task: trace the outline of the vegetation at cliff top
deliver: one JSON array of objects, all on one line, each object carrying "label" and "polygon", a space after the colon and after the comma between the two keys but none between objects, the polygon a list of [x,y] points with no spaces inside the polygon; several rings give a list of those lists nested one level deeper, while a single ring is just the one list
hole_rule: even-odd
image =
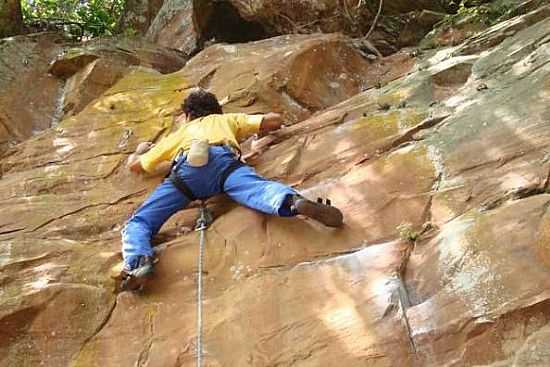
[{"label": "vegetation at cliff top", "polygon": [[105,35],[111,35],[116,33],[118,23],[125,6],[125,0],[22,0],[21,4],[24,22],[29,27],[39,31],[46,30],[59,29],[77,38],[90,38]]}]

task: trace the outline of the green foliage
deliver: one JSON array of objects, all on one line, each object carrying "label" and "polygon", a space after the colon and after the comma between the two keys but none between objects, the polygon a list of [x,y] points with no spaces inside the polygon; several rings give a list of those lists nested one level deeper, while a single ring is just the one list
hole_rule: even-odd
[{"label": "green foliage", "polygon": [[414,229],[413,225],[412,224],[407,222],[408,223],[401,223],[398,227],[397,225],[396,229],[398,232],[399,236],[402,240],[407,241],[414,242],[419,237],[420,233]]},{"label": "green foliage", "polygon": [[513,11],[517,7],[515,2],[512,0],[498,0],[487,3],[483,1],[467,0],[462,0],[458,5],[458,9],[456,14],[449,15],[439,24],[436,26],[451,26],[463,21],[467,20],[470,22],[478,22],[490,26],[504,19],[515,15]]},{"label": "green foliage", "polygon": [[23,0],[21,3],[24,22],[31,27],[34,26],[50,28],[52,26],[63,29],[72,35],[88,38],[104,35],[112,35],[115,33],[119,18],[124,8],[125,4],[125,0]]},{"label": "green foliage", "polygon": [[138,35],[138,31],[132,27],[130,26],[129,26],[123,30],[122,34],[127,37],[132,38]]}]

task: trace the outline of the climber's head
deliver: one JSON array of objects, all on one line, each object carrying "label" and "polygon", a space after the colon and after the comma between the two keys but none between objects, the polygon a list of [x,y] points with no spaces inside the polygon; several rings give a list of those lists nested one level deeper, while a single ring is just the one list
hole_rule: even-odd
[{"label": "climber's head", "polygon": [[184,100],[181,107],[186,116],[189,121],[212,114],[223,114],[222,108],[215,95],[201,88],[194,88],[191,92]]}]

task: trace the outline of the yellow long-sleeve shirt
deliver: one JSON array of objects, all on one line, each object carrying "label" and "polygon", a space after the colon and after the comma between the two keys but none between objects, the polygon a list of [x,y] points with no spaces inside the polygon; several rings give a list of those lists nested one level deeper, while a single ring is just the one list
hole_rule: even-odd
[{"label": "yellow long-sleeve shirt", "polygon": [[229,114],[219,114],[211,115],[185,123],[175,132],[164,138],[149,151],[140,157],[140,162],[144,170],[149,173],[153,173],[156,167],[160,162],[173,160],[176,154],[181,150],[185,151],[189,149],[192,140],[197,139],[206,140],[212,145],[228,144],[234,147],[240,149],[239,142],[258,132],[262,121],[263,115],[250,115],[239,113],[233,113]]}]

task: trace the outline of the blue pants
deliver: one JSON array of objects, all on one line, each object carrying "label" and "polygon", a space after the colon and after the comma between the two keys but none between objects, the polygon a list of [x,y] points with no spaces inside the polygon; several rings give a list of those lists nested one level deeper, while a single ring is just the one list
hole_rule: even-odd
[{"label": "blue pants", "polygon": [[[218,146],[209,147],[209,161],[207,165],[202,167],[191,167],[186,162],[176,165],[175,170],[179,178],[184,180],[194,195],[199,198],[205,199],[224,192],[237,202],[248,207],[270,215],[287,216],[293,215],[288,204],[287,197],[296,193],[293,189],[283,184],[265,179],[257,174],[251,167],[244,165],[231,173],[227,178],[223,188],[221,187],[222,175],[228,167],[235,159],[234,154],[227,148]],[[152,256],[151,238],[158,233],[163,224],[176,212],[185,208],[191,202],[169,179],[165,179],[149,196],[133,215],[122,230],[123,256],[126,264],[133,268],[138,256],[143,255]]]}]

